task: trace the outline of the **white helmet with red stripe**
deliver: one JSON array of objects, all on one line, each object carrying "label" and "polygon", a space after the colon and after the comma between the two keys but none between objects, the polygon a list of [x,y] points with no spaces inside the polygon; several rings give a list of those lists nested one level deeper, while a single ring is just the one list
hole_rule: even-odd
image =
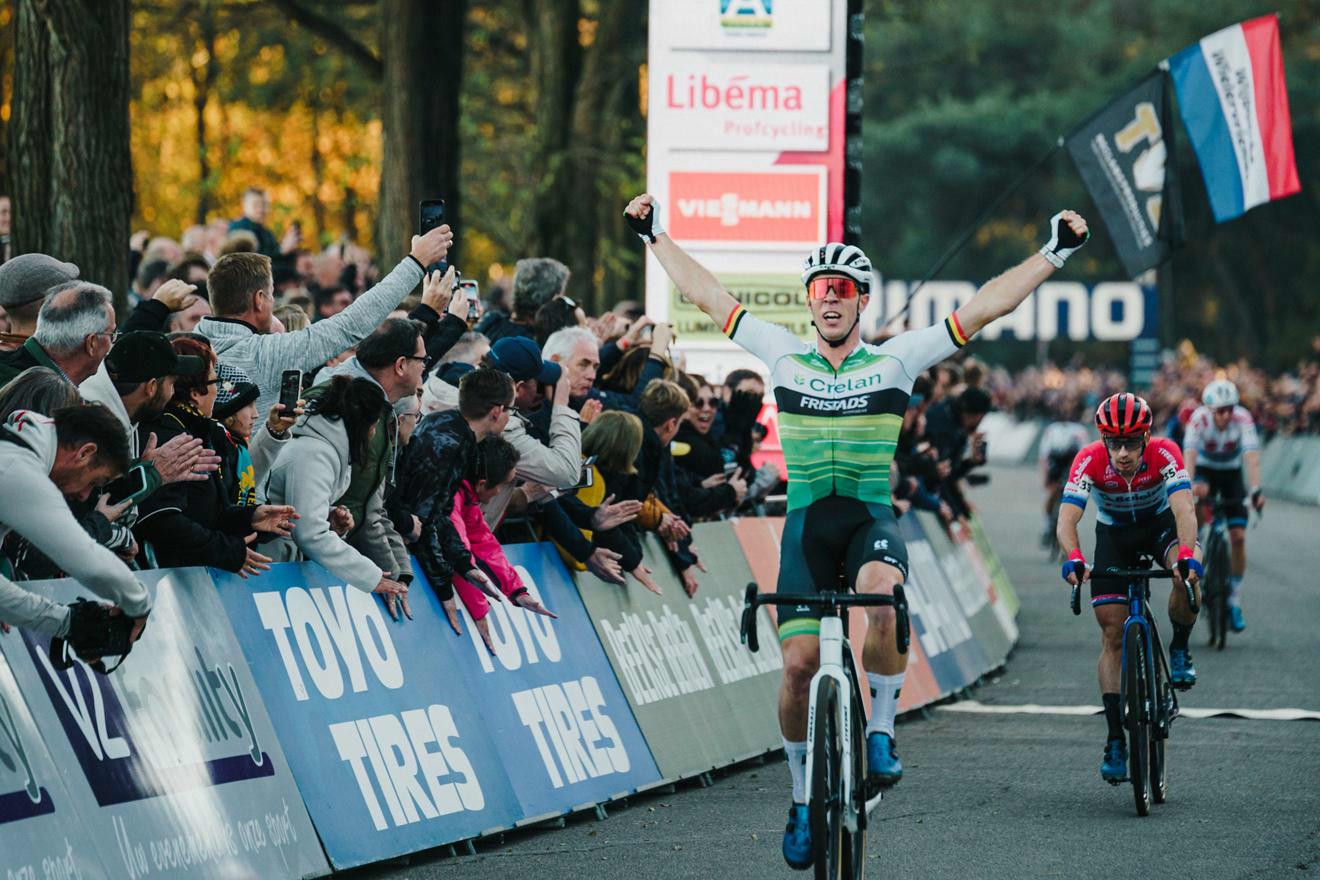
[{"label": "white helmet with red stripe", "polygon": [[1234,383],[1226,379],[1219,379],[1208,384],[1202,393],[1202,403],[1212,409],[1235,406],[1240,402],[1239,393]]},{"label": "white helmet with red stripe", "polygon": [[832,274],[845,276],[856,282],[862,295],[869,295],[872,279],[872,265],[863,251],[858,246],[832,242],[820,246],[810,252],[804,261],[801,279],[804,285],[809,284],[812,278],[824,274]]}]

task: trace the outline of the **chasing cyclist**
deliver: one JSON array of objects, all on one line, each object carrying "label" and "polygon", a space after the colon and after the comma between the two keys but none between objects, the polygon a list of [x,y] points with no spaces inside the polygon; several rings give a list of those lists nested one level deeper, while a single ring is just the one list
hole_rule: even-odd
[{"label": "chasing cyclist", "polygon": [[1186,559],[1193,588],[1203,573],[1196,538],[1197,525],[1189,479],[1178,446],[1166,438],[1151,438],[1152,412],[1144,399],[1130,393],[1119,393],[1102,401],[1094,419],[1103,440],[1086,445],[1075,457],[1060,505],[1057,534],[1062,551],[1068,556],[1061,571],[1070,585],[1091,580],[1091,603],[1102,632],[1099,679],[1108,731],[1100,773],[1104,780],[1116,785],[1127,778],[1127,753],[1121,722],[1119,693],[1123,628],[1129,609],[1123,581],[1091,576],[1080,548],[1077,527],[1089,498],[1094,492],[1097,508],[1095,569],[1140,567],[1148,557],[1173,570],[1174,583],[1168,607],[1173,631],[1169,654],[1171,685],[1184,690],[1196,684],[1196,673],[1187,644],[1197,617],[1188,604],[1176,562]]},{"label": "chasing cyclist", "polygon": [[[1241,583],[1246,569],[1245,533],[1248,515],[1245,500],[1249,497],[1252,505],[1259,513],[1263,508],[1265,499],[1260,488],[1260,445],[1253,418],[1248,410],[1239,404],[1239,393],[1233,382],[1221,378],[1208,384],[1202,393],[1202,405],[1194,411],[1187,425],[1183,447],[1187,468],[1197,499],[1206,498],[1226,516],[1231,550],[1231,571],[1228,600],[1232,632],[1243,632],[1245,624],[1240,604]],[[1245,485],[1243,478],[1244,462],[1247,475]]]},{"label": "chasing cyclist", "polygon": [[[890,594],[907,576],[907,555],[890,502],[889,470],[914,378],[956,352],[984,325],[1012,311],[1080,247],[1089,235],[1084,218],[1068,210],[1050,220],[1051,239],[1040,252],[984,285],[976,296],[939,324],[901,334],[879,346],[861,343],[860,316],[869,301],[873,267],[858,247],[831,242],[813,250],[805,259],[802,279],[807,289],[807,305],[818,337],[814,344],[749,314],[715,277],[664,234],[652,195],[634,198],[625,211],[630,225],[647,243],[674,285],[729,337],[769,366],[779,413],[779,433],[788,474],[788,511],[782,538],[778,593],[810,594],[835,585],[841,568],[859,593]],[[784,606],[778,618],[784,665],[779,698],[779,718],[793,783],[793,802],[783,843],[784,859],[797,870],[813,864],[805,795],[809,689],[819,658],[819,616],[808,609]],[[895,614],[891,607],[867,608],[868,630],[862,657],[872,696],[872,712],[867,728],[867,794],[900,780],[903,768],[894,750],[894,717],[908,659],[894,645]]]},{"label": "chasing cyclist", "polygon": [[1044,524],[1041,541],[1042,548],[1052,553],[1057,547],[1056,528],[1058,507],[1069,469],[1079,451],[1091,441],[1091,431],[1079,422],[1059,420],[1049,424],[1042,433],[1039,445],[1039,458],[1045,492]]}]

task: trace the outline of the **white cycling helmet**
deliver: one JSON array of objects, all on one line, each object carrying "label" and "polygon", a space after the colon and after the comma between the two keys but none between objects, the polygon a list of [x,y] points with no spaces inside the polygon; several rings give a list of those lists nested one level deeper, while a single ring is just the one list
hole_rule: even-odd
[{"label": "white cycling helmet", "polygon": [[1238,405],[1240,397],[1234,382],[1224,379],[1213,381],[1207,385],[1202,394],[1202,403],[1212,409]]},{"label": "white cycling helmet", "polygon": [[825,274],[834,274],[846,276],[858,284],[861,295],[869,294],[872,278],[872,264],[861,249],[853,245],[831,242],[812,250],[804,260],[801,278],[804,285],[808,284],[814,276]]}]

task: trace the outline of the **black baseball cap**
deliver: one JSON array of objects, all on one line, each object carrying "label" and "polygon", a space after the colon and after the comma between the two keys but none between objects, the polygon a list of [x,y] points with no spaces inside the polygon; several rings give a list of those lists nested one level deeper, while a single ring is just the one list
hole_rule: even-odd
[{"label": "black baseball cap", "polygon": [[106,369],[117,382],[143,382],[168,376],[201,376],[206,370],[206,363],[202,357],[179,355],[174,349],[167,335],[157,331],[134,331],[122,335],[118,338],[105,359]]},{"label": "black baseball cap", "polygon": [[490,351],[489,356],[492,366],[508,374],[517,382],[535,378],[540,384],[555,385],[560,378],[561,368],[558,363],[543,360],[540,348],[534,340],[524,337],[505,337],[495,342]]}]

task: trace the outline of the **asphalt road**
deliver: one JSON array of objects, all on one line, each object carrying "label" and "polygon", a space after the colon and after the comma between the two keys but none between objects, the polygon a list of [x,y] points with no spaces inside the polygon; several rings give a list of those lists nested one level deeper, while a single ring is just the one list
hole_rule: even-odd
[{"label": "asphalt road", "polygon": [[[1135,817],[1130,786],[1109,787],[1097,776],[1105,725],[1100,717],[1053,714],[980,714],[942,708],[899,725],[898,740],[906,777],[873,815],[868,877],[927,878],[1155,877],[1160,878],[1320,878],[1320,722],[1248,720],[1222,717],[1178,719],[1169,746],[1170,800],[1145,819]],[[356,878],[581,879],[755,878],[808,876],[787,870],[778,852],[788,798],[788,772],[782,760],[725,771],[708,789],[687,783],[675,792],[642,796],[610,809],[608,821],[578,816],[561,829],[525,831],[477,844],[478,855],[453,857],[439,851],[353,873]],[[1181,700],[1185,708],[1320,709],[1320,652],[1316,652],[1320,591],[1314,581],[1320,510],[1272,501],[1260,526],[1249,532],[1250,569],[1243,595],[1248,627],[1222,654],[1205,648],[1199,627],[1192,644],[1201,682]],[[1020,644],[1002,673],[974,692],[975,700],[993,706],[1082,706],[1099,704],[1095,673],[1099,633],[1088,614],[1076,619],[1067,608],[1067,589],[1036,545],[1041,520],[1035,473],[1030,470],[998,468],[990,484],[972,496],[1022,600]]]}]

